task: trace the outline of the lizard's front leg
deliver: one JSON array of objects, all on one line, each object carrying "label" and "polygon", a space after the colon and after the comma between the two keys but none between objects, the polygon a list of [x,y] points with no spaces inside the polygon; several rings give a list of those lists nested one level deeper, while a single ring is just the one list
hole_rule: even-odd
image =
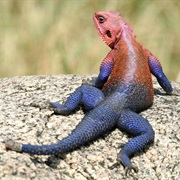
[{"label": "lizard's front leg", "polygon": [[164,73],[161,66],[160,62],[158,60],[149,50],[145,49],[146,51],[146,53],[148,57],[149,66],[152,74],[156,77],[158,82],[167,94],[172,94],[173,89],[170,82]]},{"label": "lizard's front leg", "polygon": [[100,68],[100,72],[97,78],[93,78],[92,80],[87,79],[89,80],[85,80],[84,79],[83,84],[88,84],[92,86],[94,86],[100,89],[101,89],[106,82],[112,70],[114,64],[113,57],[113,52],[114,54],[113,50],[111,50],[104,59],[101,64]]}]

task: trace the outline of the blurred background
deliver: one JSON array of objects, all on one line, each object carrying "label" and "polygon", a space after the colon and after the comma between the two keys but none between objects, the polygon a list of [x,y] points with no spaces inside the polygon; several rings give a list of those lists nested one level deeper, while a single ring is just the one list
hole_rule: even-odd
[{"label": "blurred background", "polygon": [[97,11],[114,10],[119,11],[122,15],[133,27],[138,40],[147,48],[151,50],[161,62],[164,70],[169,79],[180,82],[180,0],[0,0],[0,78],[7,77],[27,75],[72,74],[98,74],[99,70],[99,65],[110,49],[106,46],[98,35],[92,20],[93,13]]}]

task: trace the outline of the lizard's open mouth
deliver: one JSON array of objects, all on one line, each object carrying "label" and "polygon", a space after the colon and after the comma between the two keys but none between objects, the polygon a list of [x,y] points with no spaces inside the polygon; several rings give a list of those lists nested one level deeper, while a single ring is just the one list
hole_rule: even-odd
[{"label": "lizard's open mouth", "polygon": [[106,30],[106,28],[101,25],[100,27],[100,25],[97,17],[96,16],[95,14],[93,18],[93,19],[96,27],[98,31],[98,33],[102,39],[104,43],[105,42],[109,47],[114,48],[113,36],[111,30]]},{"label": "lizard's open mouth", "polygon": [[113,37],[111,35],[111,31],[109,29],[108,31],[107,29],[106,34],[109,38]]},{"label": "lizard's open mouth", "polygon": [[[109,42],[108,44],[107,39],[108,37],[109,38],[113,37],[111,36],[111,32],[108,30],[105,32],[103,32],[101,28],[97,25],[96,28],[97,26],[98,32],[98,33],[102,39],[104,43],[106,43],[109,47]],[[107,36],[107,38],[106,37],[104,36]]]}]

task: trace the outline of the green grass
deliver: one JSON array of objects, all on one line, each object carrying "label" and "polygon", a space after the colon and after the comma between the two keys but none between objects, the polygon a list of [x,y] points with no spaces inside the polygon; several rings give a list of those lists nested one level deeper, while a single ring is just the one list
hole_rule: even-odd
[{"label": "green grass", "polygon": [[20,75],[51,74],[65,74],[69,73],[74,74],[97,74],[99,70],[99,65],[110,49],[104,44],[98,35],[92,20],[93,13],[97,11],[114,10],[120,11],[122,15],[133,27],[138,40],[155,54],[161,62],[164,70],[168,77],[172,80],[180,82],[180,22],[180,0],[0,0],[0,77],[10,77]]}]

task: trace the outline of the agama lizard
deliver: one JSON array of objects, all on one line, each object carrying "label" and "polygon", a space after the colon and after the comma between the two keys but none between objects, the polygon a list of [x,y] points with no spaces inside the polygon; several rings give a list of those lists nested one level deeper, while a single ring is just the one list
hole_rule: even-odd
[{"label": "agama lizard", "polygon": [[152,106],[154,93],[151,75],[151,72],[156,78],[161,86],[167,94],[172,94],[173,89],[169,81],[163,72],[162,68],[157,58],[148,50],[144,48],[136,39],[130,24],[124,20],[118,12],[108,11],[110,12],[98,12],[93,15],[94,22],[99,34],[103,40],[111,49],[111,50],[104,59],[100,67],[100,72],[97,78],[92,80],[91,84],[83,84],[71,94],[63,105],[56,102],[49,103],[56,114],[67,115],[69,114],[77,108],[77,106],[82,105],[88,111],[83,119],[69,135],[55,144],[47,145],[39,145],[21,144],[8,139],[5,144],[6,148],[19,152],[42,155],[56,155],[70,152],[94,140],[103,134],[111,130],[115,127],[130,134],[135,137],[127,142],[117,155],[117,161],[122,163],[125,167],[126,174],[133,169],[136,170],[136,167],[132,165],[130,158],[135,153],[154,140],[154,131],[148,121],[140,115],[138,113]]}]

